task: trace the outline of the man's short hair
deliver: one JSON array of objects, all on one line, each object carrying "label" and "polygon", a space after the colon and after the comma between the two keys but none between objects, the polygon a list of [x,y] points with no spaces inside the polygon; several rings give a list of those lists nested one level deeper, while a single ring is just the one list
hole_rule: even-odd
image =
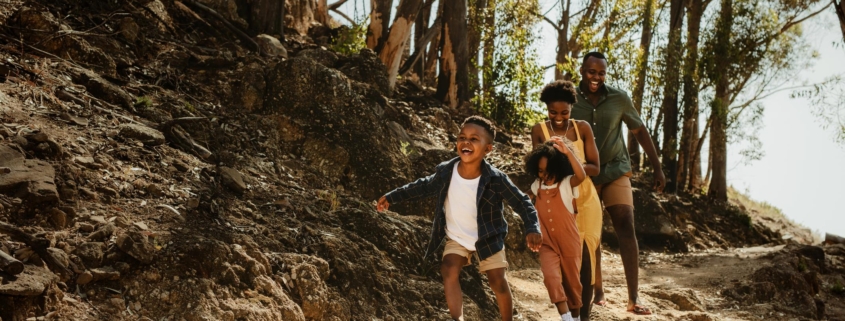
[{"label": "man's short hair", "polygon": [[601,53],[599,52],[589,52],[583,57],[582,64],[586,63],[589,59],[589,58],[593,57],[607,61],[606,57]]},{"label": "man's short hair", "polygon": [[485,118],[480,116],[475,115],[466,118],[460,126],[463,127],[467,124],[474,124],[484,128],[486,132],[490,135],[491,143],[495,139],[496,133],[495,129],[491,121]]},{"label": "man's short hair", "polygon": [[572,82],[564,80],[557,80],[546,85],[543,89],[540,96],[540,100],[544,103],[548,104],[553,102],[562,101],[571,104],[575,104],[577,101],[575,86]]}]

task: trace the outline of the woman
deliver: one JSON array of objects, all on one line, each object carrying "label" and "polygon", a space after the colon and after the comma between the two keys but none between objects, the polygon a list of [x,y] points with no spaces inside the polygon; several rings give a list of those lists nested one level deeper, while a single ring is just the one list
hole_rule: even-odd
[{"label": "woman", "polygon": [[541,93],[540,100],[547,105],[549,120],[536,124],[532,129],[532,142],[534,147],[544,143],[553,136],[561,136],[572,142],[575,147],[575,155],[580,160],[587,175],[587,179],[579,185],[579,195],[576,200],[577,208],[576,222],[583,246],[583,258],[589,257],[589,260],[584,259],[581,269],[582,297],[583,304],[580,310],[581,320],[589,320],[593,288],[599,271],[597,267],[597,253],[600,241],[602,224],[602,210],[600,200],[590,177],[599,174],[599,155],[592,130],[588,122],[570,119],[570,112],[577,98],[574,84],[568,81],[558,80],[545,86]]}]

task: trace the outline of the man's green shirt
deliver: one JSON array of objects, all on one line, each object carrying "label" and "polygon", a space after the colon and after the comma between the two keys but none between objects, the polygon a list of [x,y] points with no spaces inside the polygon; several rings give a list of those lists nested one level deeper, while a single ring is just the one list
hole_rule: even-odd
[{"label": "man's green shirt", "polygon": [[600,185],[609,183],[631,171],[631,164],[624,139],[622,127],[623,121],[629,129],[635,129],[643,126],[643,122],[634,107],[632,101],[626,92],[612,87],[605,84],[601,89],[601,97],[597,105],[593,106],[579,85],[576,89],[579,97],[571,112],[571,118],[589,122],[592,127],[601,162],[600,173],[592,178],[595,185]]}]

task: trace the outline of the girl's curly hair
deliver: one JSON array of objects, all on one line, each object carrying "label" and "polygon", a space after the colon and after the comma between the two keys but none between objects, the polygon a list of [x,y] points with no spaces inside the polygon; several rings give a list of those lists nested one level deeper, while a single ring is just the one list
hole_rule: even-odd
[{"label": "girl's curly hair", "polygon": [[555,183],[562,181],[566,176],[574,175],[574,171],[569,161],[565,155],[554,148],[551,140],[539,145],[526,156],[525,171],[530,175],[539,179],[539,162],[543,157],[547,158],[547,163],[545,172],[548,177],[552,177]]}]

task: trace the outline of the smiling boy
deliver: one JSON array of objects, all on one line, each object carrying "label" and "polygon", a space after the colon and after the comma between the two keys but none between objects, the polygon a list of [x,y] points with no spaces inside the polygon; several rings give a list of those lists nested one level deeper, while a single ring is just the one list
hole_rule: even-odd
[{"label": "smiling boy", "polygon": [[505,274],[508,265],[504,249],[504,241],[508,231],[508,226],[503,214],[503,203],[507,202],[523,219],[527,245],[533,251],[538,251],[542,240],[536,211],[528,196],[520,191],[510,180],[508,176],[489,164],[484,157],[492,151],[495,132],[490,121],[478,116],[470,116],[462,123],[456,146],[458,157],[440,164],[436,168],[435,173],[389,192],[380,198],[377,205],[377,211],[384,211],[392,204],[403,201],[438,196],[431,235],[426,257],[437,249],[445,238],[446,242],[442,258],[441,270],[447,304],[453,320],[463,320],[462,305],[462,293],[459,281],[460,270],[471,263],[473,255],[479,260],[479,271],[487,274],[490,285],[496,297],[502,319],[508,321],[513,319],[513,308],[512,297]]}]

